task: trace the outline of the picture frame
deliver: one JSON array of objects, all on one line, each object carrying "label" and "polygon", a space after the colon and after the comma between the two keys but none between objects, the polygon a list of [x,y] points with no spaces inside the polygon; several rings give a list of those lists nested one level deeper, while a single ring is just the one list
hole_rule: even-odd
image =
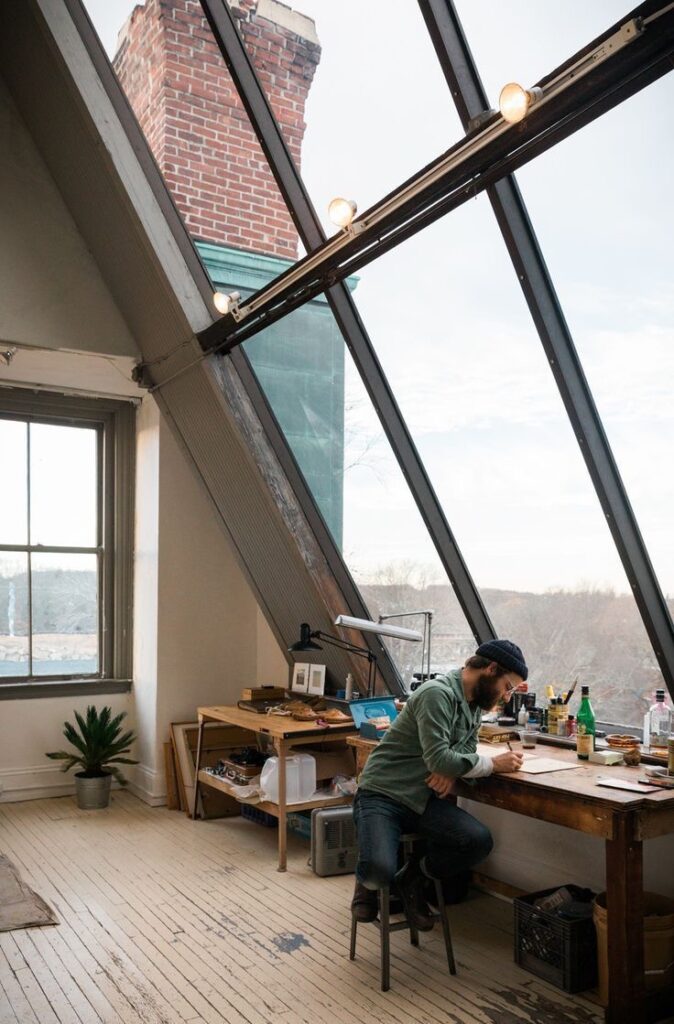
[{"label": "picture frame", "polygon": [[293,667],[293,672],[290,692],[308,694],[309,672],[310,667],[309,663],[300,663],[296,662]]},{"label": "picture frame", "polygon": [[308,694],[315,696],[323,696],[325,687],[326,669],[326,665],[316,664],[310,664],[308,675]]}]

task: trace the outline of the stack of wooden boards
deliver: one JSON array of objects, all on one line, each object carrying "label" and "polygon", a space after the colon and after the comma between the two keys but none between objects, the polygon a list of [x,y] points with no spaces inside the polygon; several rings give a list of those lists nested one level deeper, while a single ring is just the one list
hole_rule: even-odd
[{"label": "stack of wooden boards", "polygon": [[[197,722],[184,722],[171,724],[169,741],[164,744],[164,750],[168,809],[181,810],[191,815],[193,805],[196,773],[196,756],[199,726]],[[256,737],[254,733],[236,726],[214,722],[205,724],[201,761],[201,767],[214,767],[218,761],[224,759],[233,751],[249,745],[256,745]],[[199,815],[204,818],[231,816],[240,814],[240,805],[234,798],[213,788],[201,786]]]}]

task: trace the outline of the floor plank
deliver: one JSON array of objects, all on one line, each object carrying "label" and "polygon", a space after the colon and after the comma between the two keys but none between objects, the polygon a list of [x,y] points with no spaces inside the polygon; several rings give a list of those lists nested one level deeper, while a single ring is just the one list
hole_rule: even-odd
[{"label": "floor plank", "polygon": [[307,845],[290,837],[288,873],[276,872],[276,833],[239,818],[192,823],[183,813],[148,807],[128,793],[115,792],[111,808],[100,812],[79,812],[71,797],[0,805],[3,851],[17,864],[26,882],[52,904],[61,922],[57,926],[0,935],[0,1024],[348,1024],[598,1024],[603,1016],[591,1002],[564,994],[513,965],[511,906],[480,893],[450,911],[458,974],[448,976],[440,933],[422,935],[420,949],[412,948],[404,931],[392,935],[391,992],[380,992],[378,932],[366,926],[359,929],[356,962],[348,961],[349,905],[353,876],[316,877],[307,866]]}]

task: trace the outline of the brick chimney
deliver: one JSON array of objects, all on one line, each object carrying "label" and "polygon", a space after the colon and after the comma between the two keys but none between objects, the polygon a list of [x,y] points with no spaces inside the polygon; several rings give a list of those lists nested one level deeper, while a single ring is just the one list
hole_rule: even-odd
[{"label": "brick chimney", "polygon": [[[114,67],[189,231],[198,240],[294,260],[297,254],[297,234],[197,0],[147,0],[144,6],[136,6],[120,33]],[[305,126],[304,113],[306,100],[321,53],[313,21],[276,0],[234,0],[232,8],[250,55],[294,159],[299,166]]]}]

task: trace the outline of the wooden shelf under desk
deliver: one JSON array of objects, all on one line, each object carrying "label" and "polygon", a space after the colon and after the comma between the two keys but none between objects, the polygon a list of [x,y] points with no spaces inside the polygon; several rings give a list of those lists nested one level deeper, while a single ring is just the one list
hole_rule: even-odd
[{"label": "wooden shelf under desk", "polygon": [[[254,807],[279,818],[279,804],[257,798],[241,798],[237,796],[232,785],[223,778],[214,775],[203,769],[199,773],[199,782],[208,785],[233,797],[240,803]],[[340,806],[350,804],[352,797],[326,796],[322,796],[306,801],[287,804],[287,812],[292,812],[308,810],[330,806]]]},{"label": "wooden shelf under desk", "polygon": [[202,784],[215,788],[237,799],[229,781],[207,774],[201,767],[201,756],[205,723],[215,721],[237,726],[259,736],[265,736],[274,748],[279,759],[279,803],[250,800],[239,801],[256,807],[278,818],[279,822],[278,837],[279,871],[285,871],[287,863],[286,838],[286,820],[288,812],[307,810],[321,807],[346,805],[352,802],[352,797],[324,797],[289,805],[285,799],[285,774],[283,766],[287,757],[292,755],[296,748],[308,745],[330,746],[357,734],[353,722],[336,725],[320,724],[316,721],[300,722],[284,716],[262,715],[242,709],[237,706],[219,705],[198,708],[199,732],[196,762],[196,781],[192,817],[197,815],[199,788]]}]

